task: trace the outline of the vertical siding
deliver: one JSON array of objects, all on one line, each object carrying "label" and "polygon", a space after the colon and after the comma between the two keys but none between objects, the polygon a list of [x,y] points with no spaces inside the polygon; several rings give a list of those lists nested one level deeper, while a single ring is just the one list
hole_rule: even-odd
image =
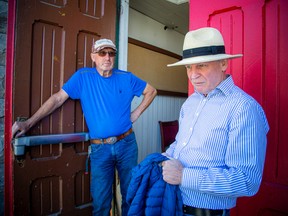
[{"label": "vertical siding", "polygon": [[[166,121],[175,120],[179,118],[179,113],[180,109],[186,98],[180,97],[161,96],[157,96],[152,103],[147,109],[134,124],[133,126],[136,136],[139,150],[138,155],[138,162],[141,162],[148,154],[156,152],[161,152],[161,147],[160,140],[161,142],[160,134],[160,130],[158,121]],[[142,100],[142,96],[138,98],[136,96],[132,103],[132,110],[138,106]]]}]

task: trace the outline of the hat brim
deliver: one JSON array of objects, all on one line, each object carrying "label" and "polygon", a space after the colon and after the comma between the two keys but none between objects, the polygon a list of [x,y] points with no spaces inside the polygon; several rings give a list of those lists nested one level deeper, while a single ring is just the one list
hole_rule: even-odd
[{"label": "hat brim", "polygon": [[219,54],[215,55],[210,55],[194,57],[186,58],[178,62],[171,64],[166,65],[169,67],[176,66],[188,65],[201,63],[215,61],[225,59],[231,59],[238,58],[244,56],[241,54],[230,55],[226,54]]}]

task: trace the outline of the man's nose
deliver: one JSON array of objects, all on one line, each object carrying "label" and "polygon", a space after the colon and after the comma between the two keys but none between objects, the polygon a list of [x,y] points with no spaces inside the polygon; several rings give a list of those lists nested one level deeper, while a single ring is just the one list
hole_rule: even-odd
[{"label": "man's nose", "polygon": [[200,75],[198,72],[196,67],[190,66],[192,67],[187,68],[187,72],[188,78],[193,79],[197,79]]}]

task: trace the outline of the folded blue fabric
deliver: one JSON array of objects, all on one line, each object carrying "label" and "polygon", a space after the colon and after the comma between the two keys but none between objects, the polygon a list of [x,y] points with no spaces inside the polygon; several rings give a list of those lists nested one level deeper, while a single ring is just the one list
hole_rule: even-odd
[{"label": "folded blue fabric", "polygon": [[149,155],[139,164],[132,170],[132,178],[128,190],[126,200],[130,206],[128,213],[128,216],[171,216],[183,216],[182,206],[183,206],[180,189],[177,185],[171,185],[167,183],[163,180],[161,162],[169,159],[167,157],[159,153],[154,153]]}]

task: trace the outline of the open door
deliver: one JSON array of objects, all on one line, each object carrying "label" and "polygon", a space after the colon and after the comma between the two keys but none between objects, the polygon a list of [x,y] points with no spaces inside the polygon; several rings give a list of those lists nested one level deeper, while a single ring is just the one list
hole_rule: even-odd
[{"label": "open door", "polygon": [[[94,40],[105,37],[115,40],[116,20],[116,0],[22,0],[18,0],[16,6],[17,16],[16,21],[15,64],[13,94],[13,121],[29,117],[54,93],[58,92],[63,84],[77,69],[87,66],[93,66],[90,58],[91,46]],[[85,139],[81,142],[62,142],[58,144],[49,144],[26,147],[23,155],[17,155],[14,159],[14,215],[91,215],[92,211],[90,191],[90,176],[85,173],[85,164],[89,142]],[[59,134],[87,132],[83,115],[78,101],[68,100],[63,107],[57,110],[50,116],[44,119],[29,131],[27,136],[36,135]]]},{"label": "open door", "polygon": [[[229,73],[232,74],[236,84],[256,99],[263,107],[266,113],[270,127],[267,149],[263,180],[260,190],[256,196],[250,197],[245,197],[238,199],[237,206],[232,212],[232,216],[283,216],[288,215],[288,161],[287,157],[288,147],[287,126],[288,118],[287,110],[288,102],[287,86],[288,78],[287,60],[288,54],[288,45],[287,41],[288,35],[287,20],[288,22],[288,1],[284,0],[223,0],[219,1],[209,0],[205,1],[204,5],[202,1],[194,0],[190,0],[190,30],[206,26],[217,27],[223,34],[228,53],[244,53],[243,59],[235,59],[229,63]],[[190,84],[189,94],[194,90]]]}]

